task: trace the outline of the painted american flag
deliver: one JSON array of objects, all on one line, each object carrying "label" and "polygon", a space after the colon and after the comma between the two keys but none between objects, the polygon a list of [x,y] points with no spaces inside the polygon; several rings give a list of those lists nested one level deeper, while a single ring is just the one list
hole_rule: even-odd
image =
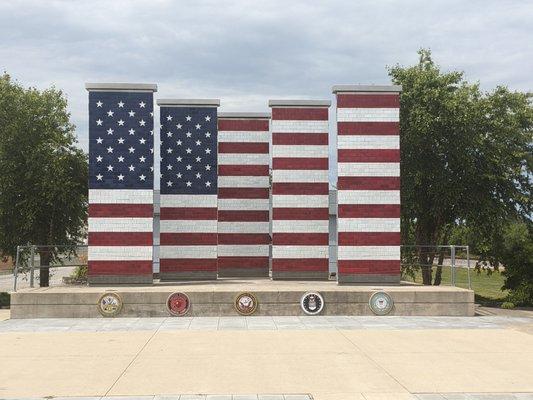
[{"label": "painted american flag", "polygon": [[272,254],[272,278],[277,279],[328,279],[329,229],[328,139],[328,111],[331,101],[273,100],[269,103],[272,108],[272,132],[273,156],[272,165],[273,169],[272,182],[272,231],[273,235]]},{"label": "painted american flag", "polygon": [[372,86],[343,85],[332,88],[337,95],[338,165],[338,282],[384,282],[397,283],[400,279],[400,152],[399,129],[399,86]]},{"label": "painted american flag", "polygon": [[153,93],[156,89],[156,85],[114,84],[86,84],[89,94],[89,184],[88,259],[89,281],[95,283],[143,283],[152,282],[153,200]]},{"label": "painted american flag", "polygon": [[269,166],[269,144],[270,140],[269,125],[270,113],[222,113],[218,115],[219,167],[218,216],[218,277],[241,277],[246,276],[269,277],[269,261],[270,241],[269,228],[270,214],[269,193],[270,189]]},{"label": "painted american flag", "polygon": [[218,100],[157,100],[160,107],[161,133],[161,175],[160,250],[160,276],[162,280],[183,279],[217,279],[217,191],[218,185],[217,162],[217,114]]}]

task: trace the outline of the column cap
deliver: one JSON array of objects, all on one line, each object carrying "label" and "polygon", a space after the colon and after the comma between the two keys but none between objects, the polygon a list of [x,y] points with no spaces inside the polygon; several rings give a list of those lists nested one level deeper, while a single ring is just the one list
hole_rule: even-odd
[{"label": "column cap", "polygon": [[331,100],[269,100],[269,107],[287,106],[291,106],[295,107],[299,106],[306,107],[327,107],[331,106]]},{"label": "column cap", "polygon": [[402,92],[402,85],[334,85],[332,88],[332,93],[347,92]]},{"label": "column cap", "polygon": [[157,99],[156,104],[160,106],[175,107],[185,107],[189,106],[208,107],[216,107],[220,106],[220,99]]},{"label": "column cap", "polygon": [[119,91],[146,92],[144,91],[153,92],[157,92],[157,84],[135,83],[85,83],[85,89],[88,91]]},{"label": "column cap", "polygon": [[269,119],[271,118],[271,114],[267,112],[222,112],[218,113],[218,118],[231,119]]}]

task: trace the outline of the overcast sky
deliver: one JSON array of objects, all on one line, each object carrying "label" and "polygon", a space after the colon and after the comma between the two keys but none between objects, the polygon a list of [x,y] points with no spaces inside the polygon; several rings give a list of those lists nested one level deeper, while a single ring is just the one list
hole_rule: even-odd
[{"label": "overcast sky", "polygon": [[0,67],[25,85],[43,88],[54,85],[66,92],[81,146],[87,149],[87,93],[84,89],[84,82],[135,82],[158,83],[157,97],[190,98],[221,98],[221,111],[268,111],[267,100],[273,98],[331,98],[331,85],[347,83],[389,83],[386,66],[398,63],[408,65],[417,62],[417,50],[421,47],[431,48],[434,58],[443,68],[463,70],[469,80],[480,81],[483,88],[489,90],[500,84],[522,91],[533,91],[533,1],[471,1],[387,0],[299,1],[244,1],[99,0],[83,1],[1,0],[0,5]]}]

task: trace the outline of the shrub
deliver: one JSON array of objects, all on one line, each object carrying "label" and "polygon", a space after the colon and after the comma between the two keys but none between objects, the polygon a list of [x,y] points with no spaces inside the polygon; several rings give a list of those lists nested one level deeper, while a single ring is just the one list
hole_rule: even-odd
[{"label": "shrub", "polygon": [[0,292],[0,308],[3,307],[9,307],[10,305],[10,294],[5,292]]}]

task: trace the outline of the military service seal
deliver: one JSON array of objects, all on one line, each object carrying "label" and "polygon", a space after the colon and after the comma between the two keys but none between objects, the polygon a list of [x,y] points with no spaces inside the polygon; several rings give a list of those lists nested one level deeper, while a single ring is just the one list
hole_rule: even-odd
[{"label": "military service seal", "polygon": [[98,309],[101,314],[105,317],[114,317],[119,314],[123,306],[123,302],[121,298],[117,293],[111,292],[106,292],[99,298],[98,303]]},{"label": "military service seal", "polygon": [[258,303],[256,298],[253,294],[246,292],[240,294],[235,298],[234,306],[237,312],[241,315],[247,316],[252,314],[256,311]]},{"label": "military service seal", "polygon": [[324,305],[324,300],[322,296],[317,292],[306,292],[302,297],[300,301],[301,307],[305,314],[312,315],[316,315],[320,313],[323,309]]},{"label": "military service seal", "polygon": [[189,311],[190,305],[190,301],[188,297],[185,293],[176,292],[169,295],[166,302],[167,311],[173,316],[181,316],[185,315]]},{"label": "military service seal", "polygon": [[389,314],[393,307],[394,303],[390,295],[384,292],[375,292],[370,298],[369,305],[373,313],[377,315],[385,315]]}]

